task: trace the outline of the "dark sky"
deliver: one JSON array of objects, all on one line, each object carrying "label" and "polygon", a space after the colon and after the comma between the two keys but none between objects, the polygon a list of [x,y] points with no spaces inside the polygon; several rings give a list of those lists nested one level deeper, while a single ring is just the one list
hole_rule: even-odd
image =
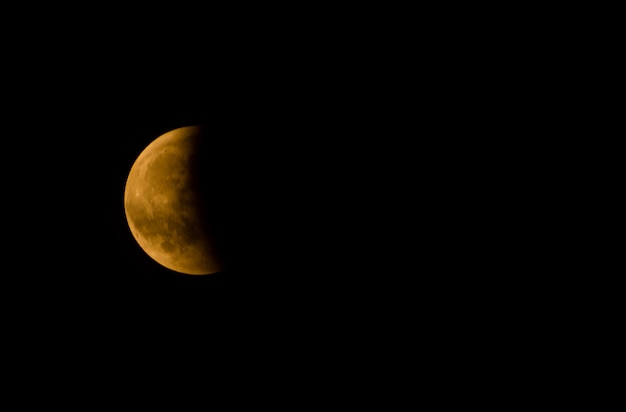
[{"label": "dark sky", "polygon": [[[269,70],[260,80],[219,66],[205,75],[201,60],[195,70],[154,70],[142,60],[140,67],[118,60],[118,65],[129,64],[128,69],[85,79],[64,73],[26,83],[7,113],[5,124],[12,135],[5,156],[13,177],[8,180],[15,217],[10,223],[19,240],[10,247],[21,260],[16,266],[15,287],[44,312],[70,316],[90,314],[100,320],[125,321],[139,315],[146,322],[158,322],[167,312],[183,316],[213,316],[214,309],[250,311],[250,316],[275,310],[271,307],[314,298],[330,269],[324,259],[326,244],[319,241],[323,220],[334,206],[334,197],[351,188],[334,184],[322,190],[343,151],[336,131],[321,132],[332,123],[324,118],[332,115],[329,102],[320,107],[308,82],[299,83],[297,76],[287,79]],[[215,198],[229,228],[230,243],[239,259],[236,271],[204,277],[191,277],[174,273],[155,263],[139,248],[128,230],[123,211],[123,193],[126,176],[139,153],[156,137],[176,127],[203,124],[216,150],[211,168],[216,174]]]},{"label": "dark sky", "polygon": [[[295,369],[324,363],[326,354],[341,352],[344,365],[357,365],[360,344],[350,336],[363,336],[395,322],[383,314],[401,301],[388,298],[399,277],[387,277],[392,260],[386,254],[393,239],[379,235],[385,227],[395,227],[388,199],[395,185],[384,149],[395,125],[389,99],[379,97],[392,85],[393,75],[380,82],[371,82],[372,42],[338,42],[337,36],[327,41],[310,31],[300,36],[234,30],[187,48],[185,40],[168,43],[168,36],[115,40],[95,36],[86,43],[66,43],[77,36],[41,38],[27,58],[13,60],[4,75],[3,114],[3,154],[5,208],[5,262],[2,291],[9,306],[5,312],[15,349],[28,347],[35,362],[53,364],[52,370],[71,368],[75,376],[93,376],[94,370],[109,370],[122,380],[129,370],[128,357],[143,376],[169,365],[201,364],[204,371],[228,363],[264,364],[257,371],[271,370],[274,360]],[[201,277],[182,275],[161,267],[143,252],[132,237],[124,218],[123,199],[125,179],[136,157],[154,139],[175,127],[204,124],[216,157],[210,166],[216,175],[215,202],[234,264],[222,273]]]},{"label": "dark sky", "polygon": [[[442,12],[440,20],[395,10],[386,18],[377,10],[308,10],[294,11],[286,19],[282,5],[280,10],[237,10],[226,18],[221,13],[182,10],[179,19],[166,10],[162,19],[148,17],[144,8],[138,13],[98,10],[88,15],[72,9],[65,24],[38,8],[25,25],[4,37],[0,101],[3,214],[2,323],[4,353],[20,375],[28,398],[47,399],[37,390],[64,379],[63,387],[98,403],[148,382],[180,383],[187,376],[215,377],[237,391],[245,379],[266,384],[270,375],[279,375],[273,392],[300,394],[299,403],[344,390],[351,381],[360,393],[347,392],[348,401],[369,399],[362,391],[422,368],[422,360],[433,363],[439,375],[455,369],[439,368],[440,361],[456,357],[483,359],[459,348],[475,339],[489,349],[518,334],[500,335],[501,325],[514,325],[506,310],[526,276],[518,265],[534,247],[506,242],[525,212],[512,211],[521,195],[503,196],[503,188],[514,188],[506,173],[518,150],[508,137],[526,138],[512,119],[519,112],[507,99],[518,99],[519,76],[500,65],[501,48],[467,36],[477,23],[460,13],[461,27]],[[222,273],[201,277],[178,274],[160,266],[139,249],[126,224],[123,207],[124,182],[136,157],[152,140],[176,127],[203,124],[215,155],[208,168],[215,179],[212,208],[221,223],[232,265]],[[486,38],[501,38],[499,31],[487,31]],[[196,391],[209,402],[206,385]],[[478,45],[487,47],[482,55],[474,52]],[[248,396],[247,386],[234,399]],[[386,405],[396,394],[382,396]],[[512,265],[519,276],[507,276]],[[419,365],[406,367],[417,357]]]}]

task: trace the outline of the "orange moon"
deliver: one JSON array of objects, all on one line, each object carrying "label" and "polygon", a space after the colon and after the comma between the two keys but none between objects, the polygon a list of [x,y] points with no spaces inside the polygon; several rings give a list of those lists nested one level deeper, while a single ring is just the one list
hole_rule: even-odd
[{"label": "orange moon", "polygon": [[124,193],[124,206],[126,218],[131,232],[140,247],[155,261],[167,268],[180,273],[192,275],[209,275],[223,270],[223,265],[207,225],[207,218],[200,191],[197,173],[198,149],[203,133],[199,126],[185,126],[165,133],[153,140],[138,156],[131,168],[126,183]]}]

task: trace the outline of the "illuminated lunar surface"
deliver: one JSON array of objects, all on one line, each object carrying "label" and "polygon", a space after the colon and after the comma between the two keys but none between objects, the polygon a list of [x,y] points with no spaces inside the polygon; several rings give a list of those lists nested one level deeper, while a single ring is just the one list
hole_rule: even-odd
[{"label": "illuminated lunar surface", "polygon": [[206,218],[195,172],[198,146],[202,135],[202,129],[195,126],[187,126],[170,131],[158,137],[141,152],[131,168],[126,183],[124,195],[124,205],[127,221],[132,234],[142,249],[153,259],[160,264],[174,271],[191,275],[206,275],[221,271],[223,267],[206,224]]}]

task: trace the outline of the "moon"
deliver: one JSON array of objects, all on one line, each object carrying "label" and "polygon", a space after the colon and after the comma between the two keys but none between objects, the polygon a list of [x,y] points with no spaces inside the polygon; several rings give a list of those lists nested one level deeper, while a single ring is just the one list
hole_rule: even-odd
[{"label": "moon", "polygon": [[224,265],[209,229],[203,195],[201,194],[198,169],[199,149],[203,134],[202,128],[198,126],[185,126],[166,132],[155,139],[139,154],[131,168],[127,178],[124,193],[124,206],[125,214],[131,233],[143,251],[164,267],[183,274],[194,275],[208,275],[223,271]]}]

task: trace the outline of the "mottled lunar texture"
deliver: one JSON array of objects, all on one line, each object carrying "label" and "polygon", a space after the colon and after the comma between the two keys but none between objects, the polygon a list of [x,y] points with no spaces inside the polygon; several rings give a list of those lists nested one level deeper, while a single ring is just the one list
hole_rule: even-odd
[{"label": "mottled lunar texture", "polygon": [[126,184],[124,196],[124,204],[126,216],[131,232],[142,249],[157,262],[170,269],[181,273],[193,275],[203,275],[215,273],[223,269],[207,227],[196,172],[197,151],[202,135],[201,127],[187,126],[170,131],[158,137],[142,151],[131,168]]}]

